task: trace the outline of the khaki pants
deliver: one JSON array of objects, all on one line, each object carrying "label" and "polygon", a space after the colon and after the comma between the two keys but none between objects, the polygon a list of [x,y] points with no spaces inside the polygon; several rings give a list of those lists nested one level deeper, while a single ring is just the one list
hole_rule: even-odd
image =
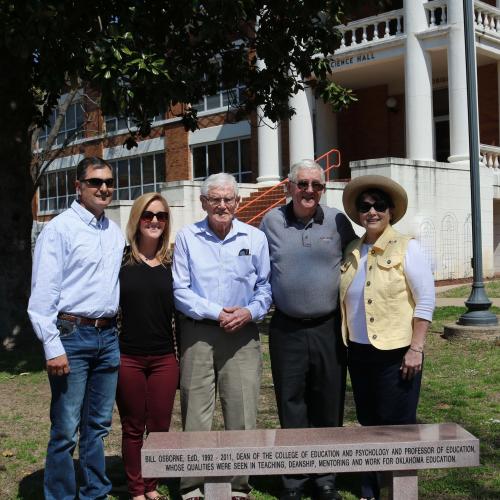
[{"label": "khaki pants", "polygon": [[[235,333],[227,333],[217,325],[193,321],[187,318],[181,318],[181,376],[180,380],[182,421],[184,431],[211,431],[217,391],[219,393],[226,430],[236,430],[255,429],[262,368],[262,361],[258,329],[255,323],[250,323]],[[205,478],[181,478],[180,488],[186,499],[191,492],[201,487]],[[249,491],[248,476],[237,476],[232,479],[232,491],[245,493]]]}]

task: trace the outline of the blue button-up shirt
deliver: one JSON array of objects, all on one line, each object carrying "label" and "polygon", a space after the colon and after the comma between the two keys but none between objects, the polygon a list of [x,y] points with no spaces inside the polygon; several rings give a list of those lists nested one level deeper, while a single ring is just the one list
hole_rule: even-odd
[{"label": "blue button-up shirt", "polygon": [[267,240],[263,232],[234,218],[229,234],[222,240],[208,227],[208,218],[197,223],[186,226],[178,233],[175,245],[173,264],[174,294],[177,309],[187,316],[197,320],[204,319],[218,320],[223,307],[240,306],[249,310],[254,321],[263,319],[271,304],[270,265]]},{"label": "blue button-up shirt", "polygon": [[33,258],[32,289],[28,307],[28,311],[35,333],[42,342],[47,360],[65,353],[56,324],[58,312],[62,312],[90,318],[113,317],[117,312],[119,301],[119,289],[118,278],[125,240],[117,225],[104,216],[97,220],[94,215],[74,200],[70,208],[49,222],[38,237]]}]

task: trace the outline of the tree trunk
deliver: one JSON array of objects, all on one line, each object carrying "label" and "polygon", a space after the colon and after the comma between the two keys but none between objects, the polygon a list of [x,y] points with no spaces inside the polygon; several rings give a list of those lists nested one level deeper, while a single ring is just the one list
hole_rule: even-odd
[{"label": "tree trunk", "polygon": [[24,61],[18,57],[11,57],[6,49],[0,59],[0,126],[0,144],[1,162],[0,195],[2,210],[0,218],[0,352],[18,347],[37,346],[37,341],[32,332],[26,310],[30,287],[31,265],[31,241],[33,184],[30,174],[30,162],[31,154],[28,130],[33,114],[33,100],[29,91],[31,80],[29,61]]}]

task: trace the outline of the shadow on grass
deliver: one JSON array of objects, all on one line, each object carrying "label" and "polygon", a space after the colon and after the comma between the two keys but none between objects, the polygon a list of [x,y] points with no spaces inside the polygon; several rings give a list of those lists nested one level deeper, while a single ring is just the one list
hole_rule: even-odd
[{"label": "shadow on grass", "polygon": [[35,338],[32,343],[36,344],[27,349],[23,348],[16,349],[12,351],[8,351],[4,350],[0,351],[0,372],[6,372],[12,375],[18,375],[24,372],[34,372],[43,371],[45,368],[45,359],[44,354],[37,340]]},{"label": "shadow on grass", "polygon": [[[129,500],[130,496],[127,491],[125,475],[123,468],[123,463],[121,457],[117,456],[106,456],[106,469],[108,476],[112,482],[113,488],[111,493],[116,499],[123,500]],[[26,476],[20,481],[18,489],[18,498],[24,500],[44,500],[43,488],[44,478],[44,469],[40,469]],[[79,473],[79,464],[76,458],[73,462],[75,470]]]}]

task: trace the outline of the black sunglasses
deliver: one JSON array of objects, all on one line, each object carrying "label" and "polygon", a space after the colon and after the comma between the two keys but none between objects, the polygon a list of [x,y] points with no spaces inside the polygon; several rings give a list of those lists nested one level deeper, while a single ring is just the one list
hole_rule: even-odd
[{"label": "black sunglasses", "polygon": [[387,202],[383,200],[378,200],[380,201],[375,201],[374,203],[370,203],[365,201],[364,202],[360,202],[357,207],[358,212],[362,213],[366,213],[370,211],[372,207],[373,208],[378,212],[385,212],[389,207],[388,203]]},{"label": "black sunglasses", "polygon": [[87,178],[89,179],[84,179],[80,182],[84,182],[88,185],[94,188],[100,188],[104,182],[107,188],[112,188],[114,185],[114,179],[112,178],[105,179],[95,178]]},{"label": "black sunglasses", "polygon": [[169,214],[165,211],[160,211],[155,213],[151,211],[144,211],[141,216],[141,220],[147,222],[152,222],[155,216],[157,220],[159,222],[167,222]]},{"label": "black sunglasses", "polygon": [[290,182],[294,183],[301,191],[307,191],[310,185],[312,189],[315,192],[320,192],[324,190],[326,185],[318,182],[311,182],[311,183],[305,180],[304,180],[296,182],[292,181]]}]

